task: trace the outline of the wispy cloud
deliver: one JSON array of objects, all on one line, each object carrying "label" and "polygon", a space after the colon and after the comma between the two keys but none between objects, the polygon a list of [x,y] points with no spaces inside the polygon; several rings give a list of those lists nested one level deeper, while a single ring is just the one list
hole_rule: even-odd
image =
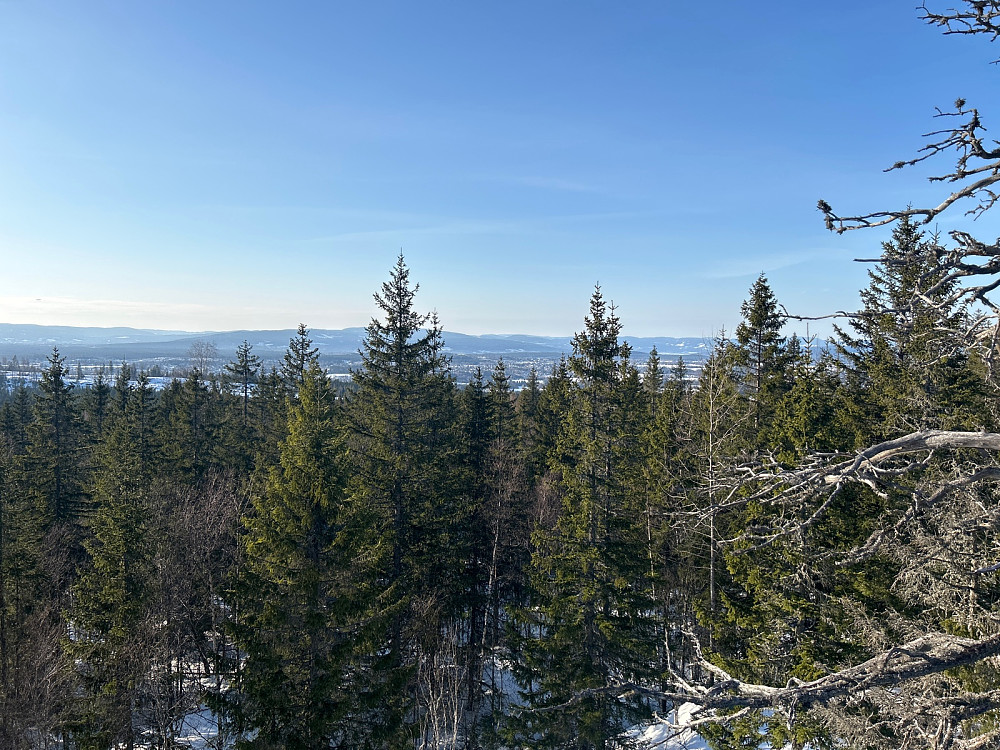
[{"label": "wispy cloud", "polygon": [[530,187],[563,192],[588,193],[605,193],[606,190],[598,186],[577,181],[560,178],[536,176],[524,176],[526,177],[508,178],[500,180]]},{"label": "wispy cloud", "polygon": [[223,312],[230,314],[234,311],[219,306],[195,303],[147,301],[111,299],[89,299],[70,297],[5,297],[0,300],[0,321],[16,323],[20,322],[53,325],[87,325],[108,326],[131,325],[139,327],[164,327],[184,329],[193,324],[200,327],[207,321],[218,319]]},{"label": "wispy cloud", "polygon": [[333,243],[375,240],[395,240],[418,236],[495,234],[516,231],[521,227],[518,222],[482,221],[469,221],[467,222],[452,222],[429,225],[387,229],[361,230],[310,238],[308,242]]},{"label": "wispy cloud", "polygon": [[606,212],[563,214],[515,219],[457,219],[449,220],[438,217],[428,217],[428,223],[413,226],[341,232],[309,238],[304,241],[312,243],[332,243],[374,240],[394,240],[417,236],[445,235],[450,236],[522,233],[526,234],[558,226],[582,223],[609,222],[656,216],[660,212],[638,211]]},{"label": "wispy cloud", "polygon": [[291,328],[305,319],[316,326],[333,328],[364,324],[370,313],[369,306],[350,301],[332,308],[327,300],[274,298],[265,303],[244,304],[222,299],[212,303],[147,301],[112,299],[90,299],[71,297],[0,297],[0,323],[111,327],[124,326],[170,330],[203,331]]},{"label": "wispy cloud", "polygon": [[118,314],[126,314],[130,312],[156,310],[160,312],[203,312],[210,307],[195,303],[165,303],[161,302],[106,299],[87,299],[67,297],[13,297],[5,296],[0,302],[0,316],[16,315],[22,313],[34,314],[51,312],[60,313],[91,313],[111,310]]},{"label": "wispy cloud", "polygon": [[829,256],[829,250],[812,249],[801,251],[744,258],[731,258],[715,260],[711,267],[703,271],[700,276],[707,279],[722,279],[756,275],[762,272],[769,272],[810,262]]}]

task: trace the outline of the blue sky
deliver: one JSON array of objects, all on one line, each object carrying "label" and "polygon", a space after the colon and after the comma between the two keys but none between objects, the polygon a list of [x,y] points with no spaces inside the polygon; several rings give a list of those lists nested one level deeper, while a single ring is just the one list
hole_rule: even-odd
[{"label": "blue sky", "polygon": [[[852,257],[877,255],[884,234],[865,232],[840,237],[826,232],[814,204],[822,197],[846,213],[935,200],[940,194],[924,178],[947,163],[885,175],[881,169],[919,149],[935,108],[964,95],[973,104],[995,100],[998,50],[979,39],[947,38],[921,23],[908,2],[568,2],[367,2],[57,3],[0,0],[0,321],[207,330],[365,325],[375,311],[372,296],[402,249],[420,290],[418,306],[437,310],[447,330],[568,334],[580,327],[595,282],[617,304],[627,335],[709,335],[737,325],[740,303],[758,273],[765,271],[779,300],[794,312],[813,316],[854,306],[866,272]],[[957,211],[942,230],[968,223]],[[995,237],[987,216],[975,230]]]}]

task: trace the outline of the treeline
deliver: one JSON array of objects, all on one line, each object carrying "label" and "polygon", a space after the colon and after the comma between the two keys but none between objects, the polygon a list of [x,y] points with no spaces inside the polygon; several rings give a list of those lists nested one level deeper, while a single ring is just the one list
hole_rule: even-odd
[{"label": "treeline", "polygon": [[[611,748],[631,746],[627,728],[678,708],[660,694],[679,680],[710,685],[724,677],[772,685],[811,679],[869,656],[884,643],[930,624],[973,634],[996,601],[996,586],[978,586],[974,599],[947,596],[951,563],[923,539],[872,543],[890,514],[907,510],[915,480],[902,475],[895,490],[848,485],[788,532],[781,508],[760,496],[760,483],[818,453],[851,452],[897,434],[925,428],[982,429],[996,424],[984,389],[984,362],[936,335],[943,314],[954,324],[967,314],[942,286],[923,308],[911,301],[914,285],[934,268],[933,246],[905,220],[897,228],[862,295],[863,308],[821,354],[800,338],[783,338],[781,309],[763,274],[752,286],[733,338],[720,337],[696,380],[678,363],[665,371],[654,351],[643,365],[632,362],[615,309],[596,290],[572,351],[547,377],[513,393],[502,362],[461,389],[451,377],[437,318],[419,313],[402,257],[375,298],[381,314],[370,324],[352,387],[337,391],[320,368],[306,328],[290,341],[281,369],[267,372],[246,344],[218,379],[196,370],[157,393],[131,369],[74,389],[63,359],[54,351],[35,391],[18,387],[0,410],[0,748],[176,748],[197,724],[216,748]],[[770,723],[766,712],[744,711],[701,727],[715,747],[839,745],[850,729],[804,712],[797,722]],[[916,541],[933,562],[924,578],[910,574]],[[969,672],[953,679],[995,681],[995,675]],[[894,746],[888,730],[871,745]]]}]

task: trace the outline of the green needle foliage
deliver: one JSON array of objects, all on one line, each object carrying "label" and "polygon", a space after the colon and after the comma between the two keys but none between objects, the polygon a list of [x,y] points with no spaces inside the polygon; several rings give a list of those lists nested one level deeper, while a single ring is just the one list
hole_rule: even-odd
[{"label": "green needle foliage", "polygon": [[523,659],[516,672],[529,711],[515,713],[508,730],[512,740],[541,748],[603,749],[629,746],[623,731],[646,712],[640,700],[615,698],[598,691],[579,699],[580,695],[618,680],[640,680],[650,672],[653,627],[649,566],[641,554],[645,533],[642,509],[628,490],[635,477],[640,418],[640,382],[636,369],[629,363],[629,348],[618,340],[621,324],[613,308],[608,308],[598,287],[592,297],[584,331],[575,336],[569,364],[574,377],[569,392],[569,405],[558,437],[559,449],[550,466],[558,474],[562,493],[562,511],[553,529],[536,531],[536,550],[531,561],[532,604],[516,613],[526,635],[518,643]]},{"label": "green needle foliage", "polygon": [[368,530],[362,553],[372,578],[369,582],[370,599],[365,604],[377,640],[370,645],[367,675],[371,681],[363,693],[372,746],[399,747],[418,730],[420,717],[414,703],[417,669],[422,660],[432,658],[449,623],[453,623],[468,598],[464,575],[470,555],[472,502],[463,491],[457,396],[436,317],[416,312],[413,303],[417,288],[409,285],[409,272],[401,256],[375,300],[385,319],[372,319],[362,349],[362,367],[353,374],[356,390],[347,407],[349,418],[350,502],[360,527]]},{"label": "green needle foliage", "polygon": [[349,668],[358,631],[353,539],[346,523],[342,436],[328,379],[314,362],[306,372],[288,417],[288,435],[280,448],[280,465],[269,472],[263,493],[254,500],[254,512],[246,519],[245,560],[240,576],[237,600],[240,614],[233,628],[237,645],[247,654],[232,707],[242,727],[251,730],[241,747],[307,750],[323,747],[351,747],[353,694]]},{"label": "green needle foliage", "polygon": [[147,416],[148,383],[141,377],[138,386],[120,393],[121,407],[112,419],[107,438],[99,449],[94,497],[96,508],[90,522],[92,536],[83,543],[90,563],[73,588],[68,651],[77,662],[82,694],[75,708],[72,726],[80,748],[99,750],[120,745],[131,748],[135,744],[144,687],[152,666],[148,645],[157,626],[150,616],[149,604],[154,595],[153,574],[153,544],[147,523],[150,507],[151,468],[142,451]]}]

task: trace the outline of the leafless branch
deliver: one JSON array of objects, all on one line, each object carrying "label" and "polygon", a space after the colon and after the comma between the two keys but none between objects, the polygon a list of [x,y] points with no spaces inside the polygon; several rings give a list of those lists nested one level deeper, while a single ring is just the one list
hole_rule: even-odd
[{"label": "leafless branch", "polygon": [[1000,4],[995,0],[966,0],[967,10],[962,11],[951,9],[944,13],[936,13],[931,11],[924,2],[918,7],[922,12],[921,18],[929,24],[940,27],[944,34],[974,35],[981,34],[987,35],[993,42],[1000,34]]},{"label": "leafless branch", "polygon": [[[736,470],[743,475],[730,492],[727,508],[741,507],[752,501],[784,510],[769,526],[751,527],[722,543],[730,545],[743,544],[733,554],[747,554],[787,537],[801,533],[822,518],[837,495],[847,483],[858,483],[885,497],[886,492],[903,489],[893,483],[895,479],[925,467],[936,452],[976,450],[994,453],[1000,450],[1000,433],[936,430],[922,430],[877,444],[848,457],[831,454],[816,454],[790,470],[771,460],[744,465]],[[847,553],[830,553],[843,557],[841,564],[857,562],[870,556],[884,540],[898,534],[924,511],[935,506],[952,492],[971,485],[1000,479],[1000,467],[988,466],[950,480],[940,480],[929,493],[907,489],[915,493],[913,503],[898,520],[875,531],[865,543]],[[898,459],[917,455],[916,459],[894,464]]]},{"label": "leafless branch", "polygon": [[[867,692],[886,688],[891,689],[905,682],[969,665],[1000,654],[1000,634],[981,639],[965,638],[945,633],[931,633],[891,648],[858,664],[807,682],[792,679],[784,688],[744,682],[729,676],[708,687],[695,687],[686,684],[682,689],[662,691],[631,682],[626,682],[580,691],[563,704],[523,710],[537,712],[559,711],[595,696],[611,696],[618,698],[636,694],[675,704],[690,703],[715,712],[727,712],[735,710],[769,709],[783,712],[793,706],[806,707],[816,704],[825,704],[847,697],[857,700],[863,698]],[[989,694],[989,708],[997,707],[1000,696]],[[706,661],[703,665],[714,672],[720,672],[719,668]],[[726,717],[716,713],[716,720]],[[968,703],[972,696],[963,699]]]}]

